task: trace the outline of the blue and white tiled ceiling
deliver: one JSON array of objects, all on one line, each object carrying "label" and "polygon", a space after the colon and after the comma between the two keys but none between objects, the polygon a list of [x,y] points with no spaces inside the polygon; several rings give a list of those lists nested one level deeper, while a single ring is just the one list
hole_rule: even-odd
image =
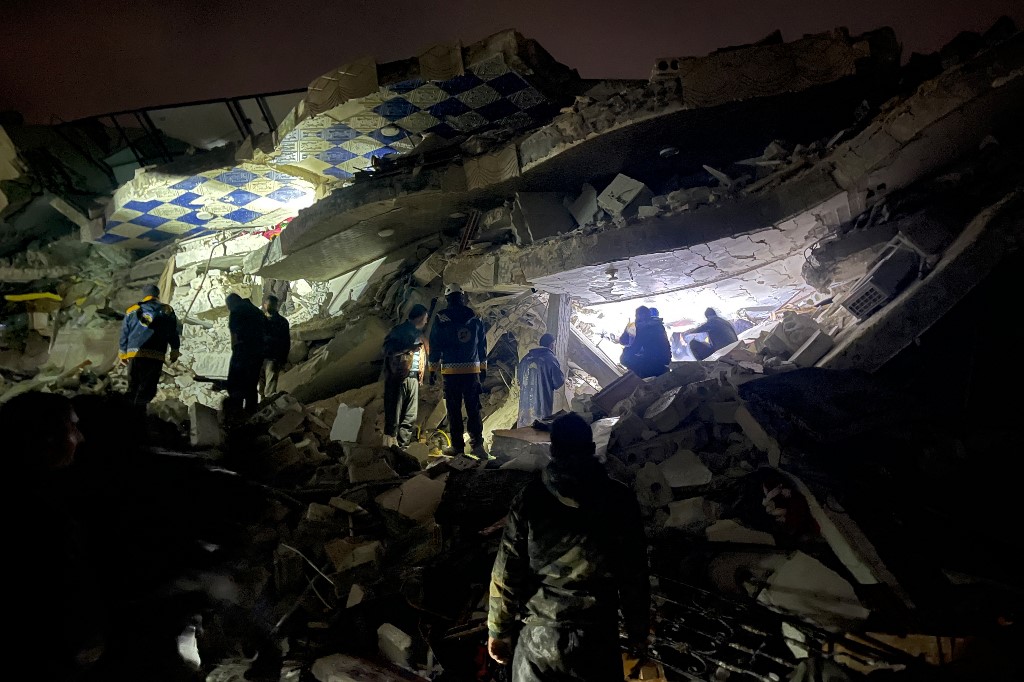
[{"label": "blue and white tiled ceiling", "polygon": [[115,197],[124,199],[107,218],[104,233],[97,241],[133,248],[154,249],[171,240],[199,236],[219,230],[238,228],[266,229],[291,217],[314,201],[314,189],[310,183],[261,164],[242,163],[234,167],[215,169],[179,179],[171,184],[153,184],[133,190],[133,183],[126,185]]},{"label": "blue and white tiled ceiling", "polygon": [[376,93],[357,99],[359,106],[354,112],[350,102],[342,108],[345,118],[338,120],[330,112],[302,122],[280,140],[277,153],[270,156],[269,162],[280,168],[296,167],[339,180],[351,178],[357,171],[371,167],[373,157],[407,152],[415,146],[413,136],[431,133],[446,138],[477,133],[490,128],[501,127],[516,130],[527,128],[549,119],[556,111],[550,101],[520,75],[508,67],[500,54],[466,68],[464,74],[445,81],[410,80],[381,87]]},{"label": "blue and white tiled ceiling", "polygon": [[270,229],[315,202],[318,184],[328,189],[344,184],[360,170],[371,167],[373,157],[410,152],[421,135],[429,133],[448,139],[481,132],[492,128],[525,129],[549,120],[557,111],[553,103],[508,65],[500,54],[470,65],[462,74],[444,81],[410,80],[380,87],[377,91],[302,121],[280,139],[273,151],[235,165],[177,177],[155,172],[142,174],[118,190],[99,241],[139,249],[154,249],[174,239],[194,237],[229,228]]}]

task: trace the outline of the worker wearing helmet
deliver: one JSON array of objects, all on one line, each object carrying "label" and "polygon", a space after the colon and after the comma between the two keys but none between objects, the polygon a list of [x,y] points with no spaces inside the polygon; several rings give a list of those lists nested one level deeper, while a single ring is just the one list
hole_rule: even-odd
[{"label": "worker wearing helmet", "polygon": [[464,406],[473,455],[487,457],[483,442],[483,429],[480,398],[482,382],[486,377],[486,332],[483,323],[467,305],[463,288],[457,284],[449,284],[444,291],[448,306],[438,313],[429,336],[429,384],[435,384],[437,371],[441,372],[451,439],[451,454],[461,454],[465,450],[463,411]]}]

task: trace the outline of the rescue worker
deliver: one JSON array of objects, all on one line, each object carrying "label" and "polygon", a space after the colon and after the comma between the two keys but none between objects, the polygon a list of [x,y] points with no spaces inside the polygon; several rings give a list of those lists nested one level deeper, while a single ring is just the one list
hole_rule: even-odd
[{"label": "rescue worker", "polygon": [[[629,488],[609,478],[596,455],[591,426],[576,413],[559,416],[551,427],[551,459],[545,470],[522,490],[512,503],[492,572],[489,594],[488,653],[498,664],[512,663],[512,682],[578,681],[583,682],[622,682],[623,668],[619,645],[618,610],[622,612],[628,645],[637,652],[645,646],[649,632],[650,604],[646,543],[637,499]],[[512,644],[518,627],[518,643]]]},{"label": "rescue worker", "polygon": [[235,414],[255,414],[258,404],[257,386],[265,355],[264,350],[265,316],[250,300],[244,299],[236,293],[232,293],[227,296],[226,301],[229,312],[229,327],[232,351],[229,367],[227,384],[228,396],[228,409]]},{"label": "rescue worker", "polygon": [[155,398],[168,346],[171,350],[169,358],[172,364],[180,358],[180,338],[178,321],[172,308],[159,300],[160,291],[155,285],[148,285],[143,288],[143,299],[127,309],[122,325],[119,344],[119,358],[122,363],[127,365],[129,382],[127,396],[134,407],[143,407]]},{"label": "rescue worker", "polygon": [[472,454],[478,457],[487,457],[483,442],[483,430],[480,399],[482,384],[486,377],[486,332],[482,322],[466,304],[464,290],[457,284],[449,284],[444,291],[448,306],[438,313],[429,335],[429,384],[434,385],[438,368],[443,378],[444,395],[450,430],[451,448],[446,454],[461,454],[465,450],[463,412],[465,405]]},{"label": "rescue worker", "polygon": [[632,342],[623,351],[620,363],[642,378],[659,376],[667,372],[672,357],[668,334],[660,317],[652,316],[651,309],[640,305],[635,312],[636,333]]},{"label": "rescue worker", "polygon": [[518,421],[516,426],[523,427],[529,426],[537,419],[541,419],[553,413],[554,392],[564,385],[565,375],[558,360],[553,351],[556,338],[551,333],[546,333],[540,338],[539,347],[528,352],[519,363],[517,370],[517,379],[520,388]]},{"label": "rescue worker", "polygon": [[406,321],[392,328],[384,340],[384,431],[383,444],[387,446],[396,445],[404,449],[413,441],[415,426],[418,414],[419,385],[422,381],[426,364],[423,357],[424,337],[423,331],[429,318],[428,309],[420,304],[414,304],[409,311]]},{"label": "rescue worker", "polygon": [[265,357],[259,379],[259,393],[264,400],[277,392],[278,377],[286,364],[290,348],[290,328],[288,320],[279,313],[279,298],[274,295],[268,295],[263,299],[262,310],[265,316],[264,339]]},{"label": "rescue worker", "polygon": [[716,311],[710,307],[705,310],[706,322],[683,333],[685,335],[707,333],[708,343],[694,339],[689,340],[689,347],[696,360],[704,360],[718,350],[737,341],[737,334],[731,323],[717,315]]}]

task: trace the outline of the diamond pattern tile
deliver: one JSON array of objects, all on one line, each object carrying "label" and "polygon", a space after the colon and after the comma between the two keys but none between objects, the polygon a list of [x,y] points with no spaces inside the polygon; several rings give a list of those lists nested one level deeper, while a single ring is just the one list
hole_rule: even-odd
[{"label": "diamond pattern tile", "polygon": [[282,138],[270,156],[269,165],[245,161],[230,169],[221,168],[175,179],[174,184],[139,188],[138,196],[132,196],[109,215],[102,241],[134,248],[151,248],[168,239],[205,234],[221,229],[241,227],[266,228],[292,216],[315,200],[312,183],[299,178],[314,174],[342,182],[371,167],[373,157],[411,152],[419,135],[430,133],[447,139],[498,127],[521,130],[551,117],[555,112],[553,104],[499,56],[469,66],[463,74],[444,81],[409,80],[387,86],[346,104],[344,110],[305,119]]}]

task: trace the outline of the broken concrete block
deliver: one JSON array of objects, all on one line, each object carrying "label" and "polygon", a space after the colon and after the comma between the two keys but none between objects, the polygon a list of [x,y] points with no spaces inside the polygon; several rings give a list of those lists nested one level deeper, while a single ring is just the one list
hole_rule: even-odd
[{"label": "broken concrete block", "polygon": [[712,481],[712,473],[700,460],[695,453],[689,450],[682,450],[658,465],[668,484],[674,488],[704,485]]},{"label": "broken concrete block", "polygon": [[332,497],[329,501],[330,506],[343,512],[352,515],[362,515],[368,513],[358,504],[345,498],[339,497]]},{"label": "broken concrete block", "polygon": [[647,218],[654,217],[660,214],[660,210],[657,206],[643,205],[638,207],[637,214],[639,218]]},{"label": "broken concrete block", "polygon": [[346,464],[348,468],[349,478],[352,483],[389,479],[399,477],[387,462],[383,449],[365,446],[352,446],[346,450]]},{"label": "broken concrete block", "polygon": [[307,511],[305,517],[306,521],[329,521],[336,518],[335,507],[313,502],[307,507]]},{"label": "broken concrete block", "polygon": [[740,405],[738,401],[728,401],[726,402],[714,402],[710,403],[711,415],[715,424],[736,424],[736,413]]},{"label": "broken concrete block", "polygon": [[834,347],[834,341],[830,335],[823,330],[819,329],[812,334],[790,357],[789,360],[799,367],[812,367]]},{"label": "broken concrete block", "polygon": [[269,430],[269,434],[276,439],[280,440],[286,438],[291,434],[299,431],[305,420],[305,414],[300,410],[289,410],[274,423]]},{"label": "broken concrete block", "polygon": [[735,413],[736,421],[740,426],[745,434],[757,449],[767,454],[770,465],[776,467],[780,464],[781,457],[781,448],[778,442],[773,437],[769,435],[748,409],[745,405],[741,405]]},{"label": "broken concrete block", "polygon": [[337,442],[358,442],[360,429],[363,421],[364,408],[360,407],[350,407],[344,404],[340,404],[330,432],[330,439]]},{"label": "broken concrete block", "polygon": [[529,244],[542,239],[573,230],[575,226],[574,219],[564,206],[561,194],[553,192],[518,192],[512,214],[514,226],[522,244]]},{"label": "broken concrete block", "polygon": [[429,461],[430,447],[425,443],[417,442],[411,443],[405,448],[406,452],[416,459],[421,465],[425,467]]},{"label": "broken concrete block", "polygon": [[381,369],[374,362],[379,356],[384,338],[391,325],[377,317],[369,316],[351,324],[337,334],[329,343],[313,352],[307,361],[284,373],[279,380],[279,389],[288,392],[298,400],[308,402],[326,398],[349,389],[363,386],[375,382]]},{"label": "broken concrete block", "polygon": [[614,217],[634,217],[640,205],[649,205],[654,196],[650,189],[643,183],[619,173],[597,198],[598,205]]},{"label": "broken concrete block", "polygon": [[443,494],[447,480],[448,474],[444,474],[434,479],[424,474],[420,474],[409,479],[400,486],[387,491],[379,495],[374,499],[381,508],[394,511],[412,520],[422,523],[431,521]]},{"label": "broken concrete block", "polygon": [[223,437],[216,410],[201,403],[195,402],[189,406],[189,432],[191,445],[198,448],[215,447],[221,444]]},{"label": "broken concrete block", "polygon": [[798,550],[767,579],[768,585],[758,596],[758,601],[775,608],[799,615],[826,626],[848,626],[852,622],[863,621],[871,614],[860,602],[851,584],[816,559]]},{"label": "broken concrete block", "polygon": [[612,430],[611,441],[615,448],[621,449],[627,448],[643,439],[643,435],[646,430],[646,425],[642,419],[633,413],[629,413],[618,420]]},{"label": "broken concrete block", "polygon": [[706,530],[706,538],[712,542],[726,542],[748,544],[776,545],[775,538],[769,533],[748,529],[732,519],[723,519],[710,526]]},{"label": "broken concrete block", "polygon": [[492,432],[492,444],[490,450],[492,456],[504,463],[501,468],[507,468],[525,470],[536,470],[542,467],[548,461],[550,454],[550,433],[532,428],[519,428],[515,429],[499,429]]},{"label": "broken concrete block", "polygon": [[377,630],[379,648],[383,656],[396,665],[403,667],[408,667],[411,653],[412,643],[411,637],[390,623],[384,623]]},{"label": "broken concrete block", "polygon": [[704,508],[704,497],[698,497],[672,502],[668,504],[669,516],[665,523],[665,528],[674,528],[687,531],[703,531],[707,524]]},{"label": "broken concrete block", "polygon": [[589,184],[584,184],[580,195],[570,206],[569,210],[578,225],[583,226],[596,223],[597,217],[600,210],[597,200],[597,193],[593,186]]},{"label": "broken concrete block", "polygon": [[366,593],[364,588],[358,584],[353,584],[350,589],[346,604],[346,608],[352,608],[363,602],[366,596]]},{"label": "broken concrete block", "polygon": [[364,541],[352,538],[339,538],[325,544],[324,550],[338,573],[362,566],[375,564],[379,561],[381,554],[381,544],[377,541]]},{"label": "broken concrete block", "polygon": [[275,473],[279,472],[301,461],[302,458],[295,445],[291,440],[282,440],[267,452],[267,459],[271,469]]},{"label": "broken concrete block", "polygon": [[652,463],[648,462],[638,472],[634,483],[634,487],[639,503],[644,510],[651,511],[668,505],[673,499],[671,488],[659,467]]}]

